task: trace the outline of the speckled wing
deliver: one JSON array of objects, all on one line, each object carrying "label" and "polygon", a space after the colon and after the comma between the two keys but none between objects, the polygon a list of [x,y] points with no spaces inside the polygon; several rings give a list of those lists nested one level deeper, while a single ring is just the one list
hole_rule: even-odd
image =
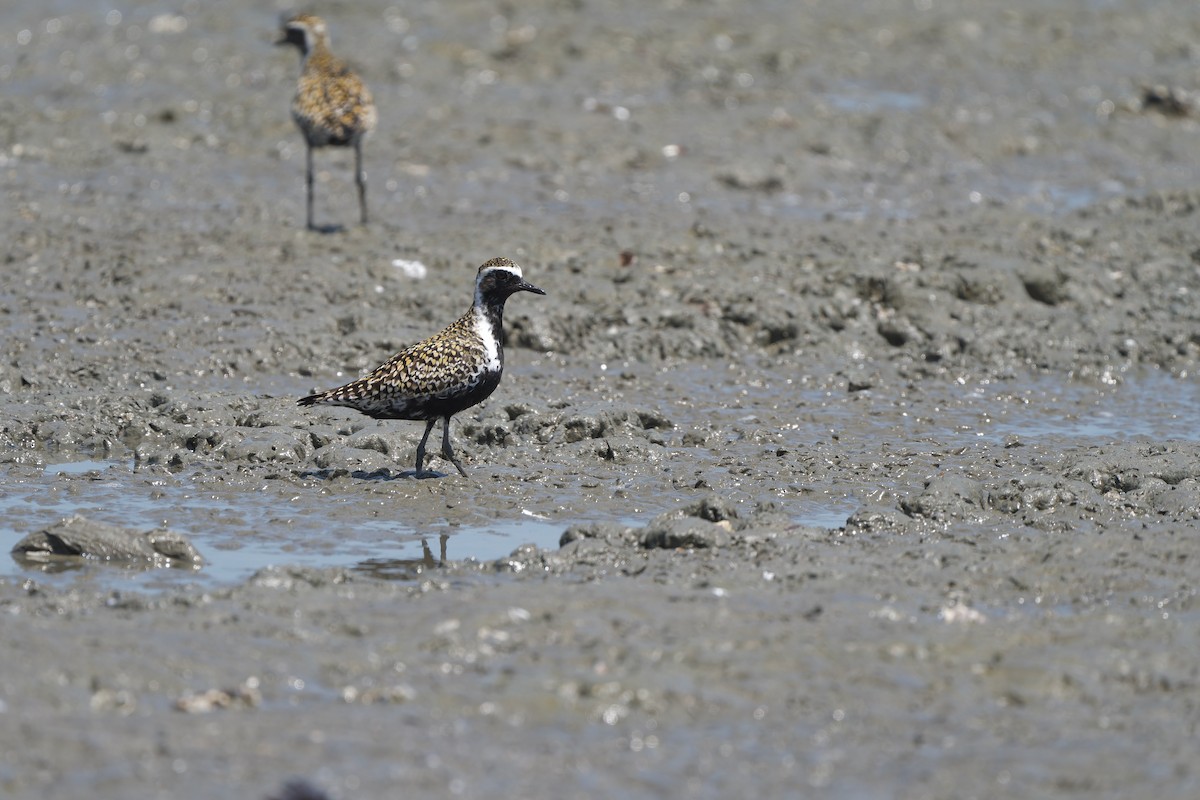
[{"label": "speckled wing", "polygon": [[292,107],[293,117],[312,146],[344,145],[373,129],[376,121],[376,112],[372,95],[363,82],[339,60],[331,56],[319,59],[314,55],[300,79]]},{"label": "speckled wing", "polygon": [[328,404],[347,406],[377,418],[422,419],[437,415],[425,407],[441,405],[449,399],[472,394],[487,378],[485,368],[485,346],[469,314],[440,333],[400,352],[366,376],[342,387],[313,395],[301,401],[303,405]]}]

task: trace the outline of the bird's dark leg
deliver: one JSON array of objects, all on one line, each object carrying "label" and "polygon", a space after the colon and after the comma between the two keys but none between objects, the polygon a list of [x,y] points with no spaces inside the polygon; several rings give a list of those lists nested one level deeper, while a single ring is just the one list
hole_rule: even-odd
[{"label": "bird's dark leg", "polygon": [[306,178],[307,200],[307,228],[310,230],[316,230],[314,223],[314,197],[313,199],[314,185],[313,147],[306,143]]},{"label": "bird's dark leg", "polygon": [[444,417],[442,456],[451,461],[463,477],[466,477],[466,473],[460,461],[454,454],[451,445],[449,428],[451,416]]},{"label": "bird's dark leg", "polygon": [[426,449],[426,442],[437,420],[436,417],[428,420],[424,434],[418,446],[416,453],[416,462],[415,471],[418,478],[421,476]]},{"label": "bird's dark leg", "polygon": [[360,205],[361,223],[364,226],[368,224],[368,216],[366,194],[366,175],[363,167],[362,144],[363,140],[361,136],[354,141],[355,157],[356,183],[358,191]]}]

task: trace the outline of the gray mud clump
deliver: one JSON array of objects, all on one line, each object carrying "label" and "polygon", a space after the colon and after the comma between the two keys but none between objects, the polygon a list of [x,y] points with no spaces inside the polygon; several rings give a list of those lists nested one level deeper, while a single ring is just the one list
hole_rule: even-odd
[{"label": "gray mud clump", "polygon": [[[342,3],[319,8],[336,51],[373,90],[379,120],[364,151],[372,224],[360,227],[352,150],[322,151],[314,178],[320,219],[346,228],[306,231],[305,146],[288,113],[297,75],[295,53],[272,47],[283,6],[227,3],[0,3],[0,296],[0,463],[5,563],[0,570],[0,796],[13,800],[131,797],[209,798],[574,797],[1197,798],[1200,509],[1200,172],[1197,106],[1199,24],[1193,3],[988,2]],[[421,423],[369,419],[342,408],[297,408],[298,397],[348,382],[463,315],[477,265],[494,256],[510,257],[547,296],[505,309],[504,381],[486,401],[454,416],[451,434],[469,480],[430,450],[425,480],[412,477]]]},{"label": "gray mud clump", "polygon": [[75,559],[92,560],[134,567],[155,567],[168,566],[197,568],[203,565],[203,558],[185,536],[169,530],[134,531],[76,516],[22,538],[12,549],[13,555],[20,559],[37,562],[56,562],[63,564]]}]

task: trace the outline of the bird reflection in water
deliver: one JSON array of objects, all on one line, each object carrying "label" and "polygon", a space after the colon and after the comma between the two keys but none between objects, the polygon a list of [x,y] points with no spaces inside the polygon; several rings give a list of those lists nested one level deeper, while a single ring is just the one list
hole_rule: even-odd
[{"label": "bird reflection in water", "polygon": [[354,572],[385,580],[405,580],[420,574],[426,570],[443,566],[447,560],[447,544],[450,534],[440,534],[439,539],[439,555],[436,560],[426,538],[421,539],[422,553],[420,557],[399,559],[391,558],[373,558],[362,561],[351,567]]}]

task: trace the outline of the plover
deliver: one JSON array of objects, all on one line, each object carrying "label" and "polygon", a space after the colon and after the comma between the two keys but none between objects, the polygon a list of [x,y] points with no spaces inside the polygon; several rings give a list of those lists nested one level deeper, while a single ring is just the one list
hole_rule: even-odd
[{"label": "plover", "polygon": [[416,476],[422,476],[426,443],[438,419],[443,420],[442,457],[450,461],[465,478],[466,472],[451,448],[449,425],[453,415],[486,399],[498,386],[503,372],[502,317],[506,300],[514,293],[524,291],[545,295],[545,291],[523,280],[521,268],[508,258],[493,258],[478,269],[472,307],[454,323],[435,335],[403,350],[364,377],[343,386],[307,396],[297,402],[302,406],[322,404],[345,406],[377,419],[424,420],[427,424],[416,453]]},{"label": "plover", "polygon": [[283,37],[276,44],[296,46],[302,55],[302,71],[291,109],[293,118],[306,140],[307,227],[315,231],[313,189],[314,177],[313,150],[327,146],[353,147],[355,155],[355,178],[359,197],[361,224],[367,224],[366,178],[362,161],[363,140],[376,124],[377,114],[371,93],[360,78],[330,51],[326,24],[321,18],[308,14],[298,14],[283,20]]}]

